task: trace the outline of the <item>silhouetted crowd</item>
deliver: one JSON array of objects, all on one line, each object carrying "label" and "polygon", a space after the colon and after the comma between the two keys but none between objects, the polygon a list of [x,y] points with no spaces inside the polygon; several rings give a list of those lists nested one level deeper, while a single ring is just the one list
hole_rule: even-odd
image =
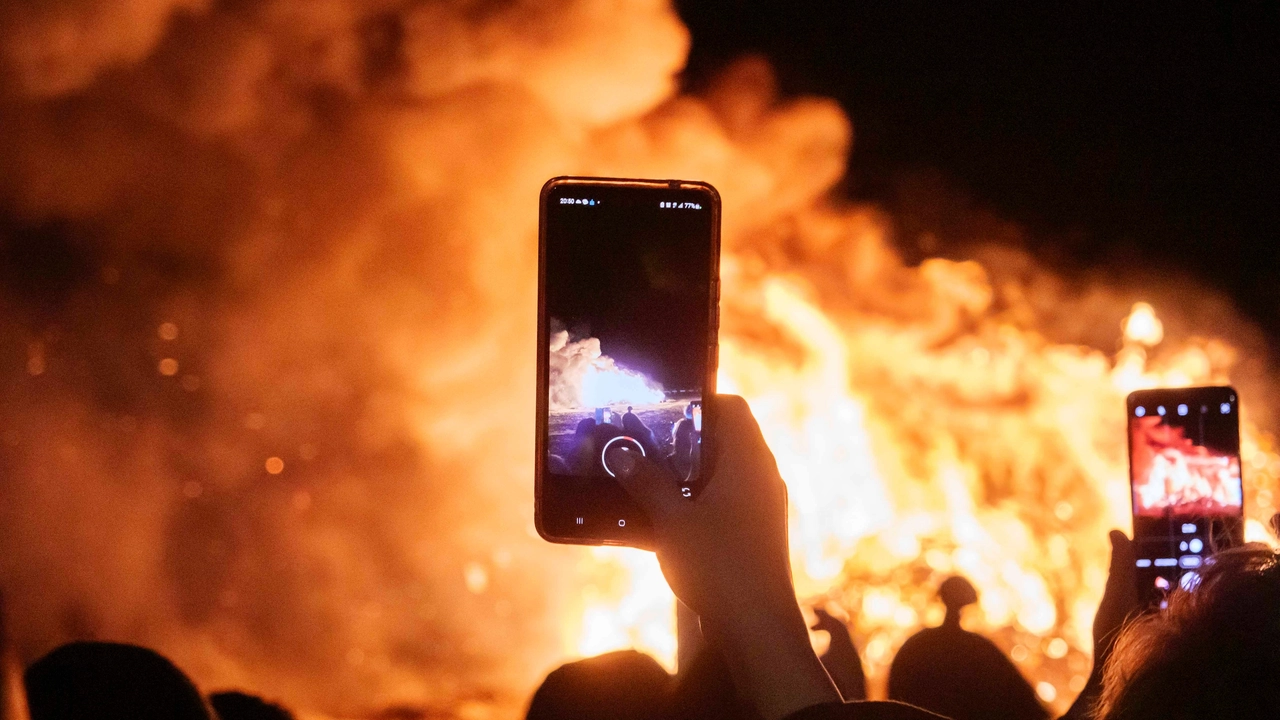
[{"label": "silhouetted crowd", "polygon": [[[979,600],[975,587],[961,576],[948,577],[937,590],[947,612],[940,626],[922,630],[902,644],[890,666],[887,701],[869,701],[859,655],[846,624],[818,606],[812,627],[805,622],[791,583],[786,526],[786,493],[771,454],[745,402],[731,395],[716,399],[718,460],[711,481],[696,502],[678,496],[670,455],[653,457],[620,447],[609,460],[620,481],[654,520],[656,554],[673,592],[698,619],[699,648],[674,677],[649,656],[628,649],[563,665],[549,674],[530,700],[527,720],[810,720],[1043,719],[1049,715],[1017,668],[990,640],[961,628],[963,610]],[[1142,607],[1138,601],[1133,543],[1122,532],[1112,530],[1109,578],[1093,624],[1094,664],[1089,679],[1064,718],[1108,720],[1280,719],[1280,552],[1258,542],[1220,552],[1200,569],[1198,585],[1173,588],[1163,608]],[[292,720],[291,712],[260,698],[233,691],[206,696],[170,661],[149,649],[116,643],[75,642],[56,649],[24,669],[22,688],[0,687],[0,720]],[[809,629],[827,631],[831,644],[820,659],[811,648]],[[641,425],[626,430],[642,438]]]},{"label": "silhouetted crowd", "polygon": [[158,720],[294,720],[294,715],[284,708],[256,696],[236,691],[218,692],[205,697],[185,674],[170,661],[152,650],[132,645],[106,642],[73,642],[56,649],[26,668],[22,677],[23,693],[14,692],[15,688],[0,686],[0,716],[7,720],[45,719]]},{"label": "silhouetted crowd", "polygon": [[[866,701],[866,679],[847,625],[817,606],[812,629],[828,631],[831,645],[821,659],[814,655],[790,581],[783,489],[773,459],[745,403],[739,397],[719,397],[717,443],[721,451],[712,480],[696,504],[682,503],[669,491],[670,470],[623,448],[610,461],[621,482],[653,518],[657,535],[655,550],[673,590],[700,618],[703,648],[672,677],[652,658],[634,651],[614,652],[565,665],[550,674],[531,700],[526,720],[741,718],[772,720],[923,719],[927,718],[1041,720],[1050,716],[1014,663],[990,640],[961,628],[963,609],[979,600],[975,587],[961,576],[949,577],[937,590],[946,612],[941,625],[917,632],[899,648],[888,673],[888,701]],[[1109,720],[1280,719],[1280,552],[1258,542],[1219,552],[1200,570],[1198,584],[1174,587],[1163,608],[1144,607],[1139,603],[1133,542],[1120,531],[1112,531],[1109,577],[1094,623],[1094,663],[1090,676],[1064,718]],[[1280,534],[1280,514],[1272,524]]]},{"label": "silhouetted crowd", "polygon": [[607,409],[601,409],[599,417],[584,417],[577,422],[566,456],[550,454],[548,460],[549,471],[566,475],[590,476],[598,466],[600,455],[612,439],[627,438],[638,444],[645,456],[659,462],[678,477],[687,478],[698,463],[700,450],[700,432],[695,421],[695,414],[700,408],[696,401],[684,405],[681,417],[667,427],[665,423],[656,430],[645,423],[634,411],[634,406],[627,406],[625,413],[615,413]]}]

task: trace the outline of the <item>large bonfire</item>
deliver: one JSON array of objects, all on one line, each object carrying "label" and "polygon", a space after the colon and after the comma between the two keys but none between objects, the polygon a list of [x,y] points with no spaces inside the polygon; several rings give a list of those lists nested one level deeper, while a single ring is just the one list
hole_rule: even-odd
[{"label": "large bonfire", "polygon": [[741,62],[703,95],[676,92],[689,40],[672,8],[660,0],[516,3],[208,2],[201,0],[76,0],[1,9],[0,198],[8,257],[28,274],[8,277],[0,307],[4,369],[0,416],[0,574],[22,650],[29,658],[71,637],[97,636],[151,644],[173,657],[204,686],[258,689],[308,712],[352,717],[394,705],[471,718],[516,716],[539,676],[565,659],[631,645],[674,663],[674,605],[651,555],[629,550],[552,547],[535,538],[531,521],[537,192],[545,178],[566,173],[704,179],[724,197],[722,389],[749,398],[790,488],[796,586],[806,604],[824,603],[850,618],[876,688],[898,644],[940,613],[931,596],[943,576],[963,572],[982,592],[974,626],[995,636],[1050,703],[1062,707],[1084,681],[1091,618],[1105,580],[1108,528],[1129,526],[1123,395],[1139,387],[1234,382],[1242,395],[1248,537],[1262,539],[1280,463],[1274,451],[1255,333],[1220,303],[1185,286],[1144,297],[1141,289],[1060,280],[1014,250],[983,250],[984,263],[935,258],[908,264],[896,249],[892,217],[833,197],[852,144],[851,122],[832,100],[778,97],[762,62]]}]

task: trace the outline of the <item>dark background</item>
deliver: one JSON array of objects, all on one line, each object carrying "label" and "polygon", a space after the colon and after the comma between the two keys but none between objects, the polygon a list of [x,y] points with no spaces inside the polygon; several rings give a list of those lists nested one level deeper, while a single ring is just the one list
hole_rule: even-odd
[{"label": "dark background", "polygon": [[[576,186],[563,186],[550,195],[547,214],[545,299],[547,314],[565,324],[573,340],[592,335],[600,340],[602,352],[622,366],[641,373],[667,390],[701,390],[706,373],[712,213],[705,195],[697,191],[641,190]],[[658,208],[659,201],[686,201],[703,203],[704,210]],[[603,199],[600,206],[559,205],[559,197]]]},{"label": "dark background", "polygon": [[[694,38],[685,84],[696,90],[735,57],[761,53],[775,66],[783,94],[818,94],[836,98],[853,118],[856,140],[842,191],[851,199],[882,203],[900,218],[910,218],[911,189],[925,184],[943,188],[1025,228],[1029,249],[1043,262],[1063,273],[1104,271],[1122,281],[1140,275],[1145,283],[1183,274],[1225,294],[1265,330],[1274,349],[1280,333],[1280,259],[1273,228],[1280,206],[1277,84],[1280,80],[1280,3],[1057,3],[815,2],[811,0],[743,0],[711,3],[682,0],[676,3]],[[944,234],[941,246],[922,250],[947,255],[963,252]],[[900,243],[927,228],[904,227]]]}]

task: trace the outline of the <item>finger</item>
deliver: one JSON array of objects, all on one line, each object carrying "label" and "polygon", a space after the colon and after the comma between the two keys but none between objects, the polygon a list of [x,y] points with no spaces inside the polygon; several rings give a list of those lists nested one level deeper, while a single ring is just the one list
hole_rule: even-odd
[{"label": "finger", "polygon": [[722,449],[726,447],[747,447],[752,446],[767,447],[761,430],[745,399],[736,395],[718,395],[713,398],[715,418],[715,432],[718,444]]},{"label": "finger", "polygon": [[[722,458],[750,458],[756,466],[769,468],[778,476],[776,460],[766,441],[760,428],[745,399],[735,395],[718,395],[713,398],[714,425],[711,430],[713,434],[712,460],[717,466]],[[716,488],[714,483],[706,489],[714,493],[725,492],[726,488]]]},{"label": "finger", "polygon": [[625,447],[615,447],[608,451],[607,462],[619,483],[655,523],[666,517],[671,511],[678,494],[674,483],[668,478],[664,477],[659,468],[646,457]]},{"label": "finger", "polygon": [[811,609],[815,618],[814,622],[809,628],[815,630],[821,629],[825,622],[825,611],[820,607],[815,605]]},{"label": "finger", "polygon": [[1138,605],[1136,578],[1136,547],[1130,538],[1121,531],[1113,529],[1109,534],[1112,550],[1106,591],[1118,604],[1117,611],[1126,614]]},{"label": "finger", "polygon": [[815,622],[811,629],[826,629],[830,627],[835,618],[831,615],[822,606],[814,606],[812,610],[816,618]]},{"label": "finger", "polygon": [[1112,548],[1110,566],[1109,571],[1113,576],[1118,573],[1130,572],[1134,566],[1134,562],[1136,558],[1133,544],[1126,534],[1119,530],[1114,529],[1109,532],[1109,538]]}]

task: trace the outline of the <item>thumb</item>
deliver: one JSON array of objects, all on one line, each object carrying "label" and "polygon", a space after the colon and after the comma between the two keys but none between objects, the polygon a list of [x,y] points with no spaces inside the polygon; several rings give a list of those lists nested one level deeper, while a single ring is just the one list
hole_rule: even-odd
[{"label": "thumb", "polygon": [[606,456],[606,465],[613,471],[618,482],[641,507],[656,525],[669,511],[674,494],[674,488],[662,475],[659,469],[646,457],[625,446],[610,448]]},{"label": "thumb", "polygon": [[1136,567],[1136,549],[1132,540],[1121,531],[1113,529],[1109,534],[1112,550],[1105,594],[1110,597],[1113,611],[1126,615],[1135,609],[1139,603],[1137,590]]},{"label": "thumb", "polygon": [[1137,587],[1134,543],[1120,530],[1112,530],[1109,535],[1112,549],[1108,576],[1104,592],[1094,623],[1095,656],[1104,657],[1108,654],[1118,632],[1127,620],[1139,607]]},{"label": "thumb", "polygon": [[1114,529],[1109,532],[1110,543],[1112,548],[1109,571],[1109,578],[1115,578],[1124,576],[1133,577],[1136,557],[1133,543],[1126,534],[1119,530]]}]

